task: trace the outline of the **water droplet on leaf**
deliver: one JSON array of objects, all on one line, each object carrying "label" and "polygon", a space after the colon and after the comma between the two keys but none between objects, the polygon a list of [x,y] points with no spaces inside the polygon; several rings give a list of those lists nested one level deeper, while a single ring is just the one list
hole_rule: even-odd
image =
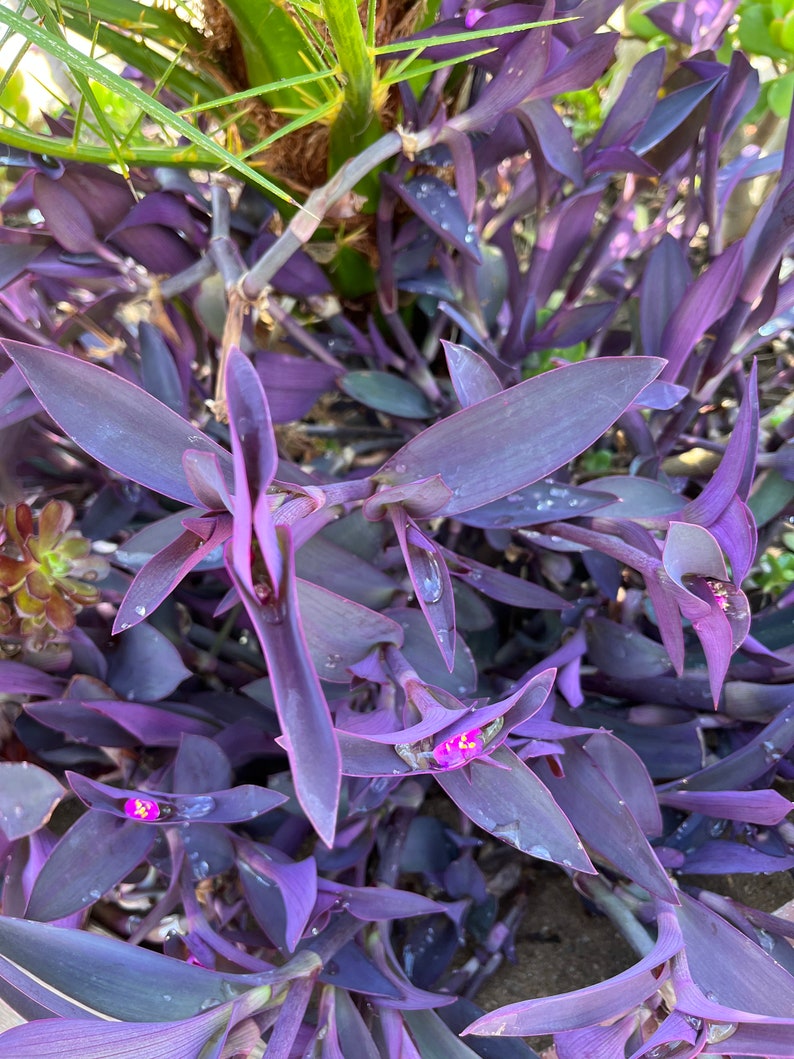
[{"label": "water droplet on leaf", "polygon": [[190,820],[204,817],[211,813],[216,807],[215,799],[210,796],[207,795],[177,800],[177,811],[181,817]]}]

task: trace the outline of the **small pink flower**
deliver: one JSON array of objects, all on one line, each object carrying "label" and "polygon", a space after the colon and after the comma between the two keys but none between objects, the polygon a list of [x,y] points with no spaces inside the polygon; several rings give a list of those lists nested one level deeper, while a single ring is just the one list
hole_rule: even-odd
[{"label": "small pink flower", "polygon": [[157,819],[161,816],[159,805],[154,800],[140,797],[129,797],[124,804],[124,813],[132,819],[150,822]]},{"label": "small pink flower", "polygon": [[459,734],[437,745],[433,750],[433,757],[438,766],[445,769],[459,766],[482,752],[484,745],[482,729],[476,728],[467,732]]}]

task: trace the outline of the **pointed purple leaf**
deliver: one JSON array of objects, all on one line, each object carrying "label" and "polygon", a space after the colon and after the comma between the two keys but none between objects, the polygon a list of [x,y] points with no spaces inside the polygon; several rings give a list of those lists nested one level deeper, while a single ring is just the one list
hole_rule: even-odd
[{"label": "pointed purple leaf", "polygon": [[737,298],[742,278],[742,241],[733,244],[709,265],[688,287],[686,294],[670,316],[661,338],[661,351],[667,359],[667,364],[662,372],[662,378],[669,381],[675,381],[697,344],[713,324],[727,313]]},{"label": "pointed purple leaf", "polygon": [[554,776],[546,760],[538,760],[534,767],[552,795],[580,834],[597,852],[606,857],[630,878],[663,900],[675,903],[677,894],[633,814],[631,806],[627,804],[599,766],[596,760],[574,742],[567,742],[565,755],[562,760],[565,774],[562,778]]},{"label": "pointed purple leaf", "polygon": [[67,252],[77,254],[92,252],[97,246],[96,232],[89,213],[77,197],[63,182],[54,180],[42,173],[36,173],[33,179],[33,192],[36,204],[44,218],[47,230]]},{"label": "pointed purple leaf", "polygon": [[[127,820],[134,820],[137,826],[148,824],[152,825],[190,823],[194,822],[227,824],[245,822],[265,814],[287,801],[285,796],[264,787],[248,784],[222,790],[172,794],[161,791],[144,791],[116,788],[68,771],[66,777],[72,788],[83,802],[98,812]],[[152,811],[135,815],[130,802],[136,800],[144,802],[144,809]]]},{"label": "pointed purple leaf", "polygon": [[496,374],[483,357],[464,346],[453,342],[442,340],[451,380],[462,409],[501,392],[502,386]]},{"label": "pointed purple leaf", "polygon": [[226,394],[228,404],[234,473],[234,528],[231,550],[234,569],[251,596],[255,592],[252,577],[252,529],[255,534],[272,586],[278,586],[282,576],[282,558],[267,494],[278,467],[278,453],[269,410],[260,379],[250,360],[235,346],[229,354],[226,367]]},{"label": "pointed purple leaf", "polygon": [[133,735],[135,741],[143,745],[167,747],[178,746],[183,734],[191,733],[210,737],[216,733],[218,727],[208,719],[202,719],[203,712],[180,704],[165,704],[161,702],[155,706],[119,700],[84,701],[85,708],[113,720],[117,725]]},{"label": "pointed purple leaf", "polygon": [[784,819],[794,808],[794,804],[774,790],[728,791],[702,791],[680,790],[660,794],[661,802],[682,810],[719,818],[737,820],[760,824],[773,825]]},{"label": "pointed purple leaf", "polygon": [[310,582],[298,579],[297,590],[306,642],[317,672],[321,679],[333,682],[350,682],[348,667],[360,662],[377,646],[388,643],[400,646],[404,638],[403,630],[396,622],[383,615]]},{"label": "pointed purple leaf", "polygon": [[[540,480],[593,444],[658,373],[663,365],[654,358],[601,358],[550,371],[470,406],[433,425],[413,439],[386,462],[378,475],[395,486],[439,473],[454,496],[437,514],[453,515],[488,503]],[[573,422],[568,431],[559,431],[560,409],[586,406],[589,414]]]},{"label": "pointed purple leaf", "polygon": [[[703,904],[682,893],[677,913],[678,921],[686,946],[686,963],[690,981],[683,974],[676,986],[678,1008],[694,1016],[725,1018],[736,1021],[785,1023],[794,1029],[794,977],[766,953],[764,949]],[[700,1006],[693,990],[701,993],[706,1003]],[[709,1005],[719,1006],[719,1010],[709,1011]]]},{"label": "pointed purple leaf", "polygon": [[113,626],[113,633],[120,633],[130,629],[152,614],[182,580],[205,559],[222,546],[232,533],[232,518],[224,512],[215,519],[207,519],[208,528],[212,528],[211,534],[204,541],[194,532],[186,530],[175,540],[160,550],[138,571],[120,605]]},{"label": "pointed purple leaf", "polygon": [[[528,98],[533,101],[548,99],[558,94],[591,88],[609,66],[612,61],[619,34],[610,32],[598,32],[588,36],[574,44],[561,61],[553,65],[540,79],[532,89]],[[569,175],[565,170],[561,170],[565,175]],[[545,143],[543,135],[540,142]]]},{"label": "pointed purple leaf", "polygon": [[751,369],[744,398],[722,459],[712,478],[696,499],[687,504],[682,514],[685,521],[695,522],[708,527],[737,495],[743,501],[747,500],[753,481],[759,434],[759,417],[757,383],[757,363],[754,359]]},{"label": "pointed purple leaf", "polygon": [[231,476],[231,457],[228,453],[186,420],[138,387],[107,370],[65,353],[3,339],[0,346],[16,363],[46,411],[73,441],[97,460],[121,475],[162,494],[193,505],[197,499],[188,485],[182,465],[182,456],[186,449],[193,448],[216,455],[224,472]]},{"label": "pointed purple leaf", "polygon": [[[545,71],[548,61],[552,35],[550,26],[528,31],[521,41],[507,52],[501,69],[484,89],[475,103],[460,114],[450,119],[449,125],[462,132],[490,131],[504,114],[531,96],[532,90]],[[541,13],[541,19],[553,17],[551,5],[546,4]]]},{"label": "pointed purple leaf", "polygon": [[387,184],[430,229],[470,261],[480,264],[482,259],[457,190],[438,177],[426,174],[412,179],[404,184],[388,174],[383,174],[382,178]]},{"label": "pointed purple leaf", "polygon": [[682,301],[691,282],[689,266],[681,243],[669,234],[665,234],[649,255],[640,289],[639,306],[639,323],[643,354],[654,356],[664,355],[665,350],[661,343],[665,328],[673,312]]},{"label": "pointed purple leaf", "polygon": [[57,920],[87,908],[123,879],[147,857],[156,837],[155,830],[139,827],[131,821],[122,821],[103,813],[89,811],[79,818],[59,841],[36,879],[26,911],[27,919],[43,921]]},{"label": "pointed purple leaf", "polygon": [[622,797],[646,835],[657,836],[662,834],[662,821],[655,789],[641,758],[628,746],[608,731],[600,731],[589,737],[584,745],[585,752],[593,760]]},{"label": "pointed purple leaf", "polygon": [[184,665],[178,650],[165,635],[144,621],[132,627],[120,636],[114,653],[110,657],[107,682],[120,697],[130,700],[143,701],[156,701],[167,696],[191,674]]},{"label": "pointed purple leaf", "polygon": [[288,755],[297,797],[307,816],[329,848],[333,843],[341,784],[341,758],[328,706],[322,691],[301,624],[294,570],[294,554],[288,529],[281,525],[277,531],[284,544],[284,572],[277,599],[263,603],[251,595],[232,570],[232,575],[256,632],[266,659],[282,733],[282,741]]},{"label": "pointed purple leaf", "polygon": [[404,510],[400,507],[393,507],[391,513],[394,527],[417,600],[433,633],[436,642],[449,671],[453,671],[455,648],[455,607],[449,571],[443,557],[434,543],[420,531],[413,521],[409,522]]},{"label": "pointed purple leaf", "polygon": [[664,72],[666,58],[664,49],[658,49],[643,56],[632,69],[621,93],[607,116],[595,141],[595,146],[599,149],[612,146],[628,146],[647,120],[654,108]]},{"label": "pointed purple leaf", "polygon": [[434,773],[436,780],[455,803],[475,824],[512,846],[539,859],[559,863],[579,871],[594,873],[593,868],[573,828],[547,787],[512,751],[503,745],[490,755],[500,768],[475,760],[465,769]]},{"label": "pointed purple leaf", "polygon": [[194,734],[184,734],[174,763],[173,780],[172,786],[175,793],[204,792],[231,788],[233,780],[232,770],[228,759],[222,748],[213,740]]}]

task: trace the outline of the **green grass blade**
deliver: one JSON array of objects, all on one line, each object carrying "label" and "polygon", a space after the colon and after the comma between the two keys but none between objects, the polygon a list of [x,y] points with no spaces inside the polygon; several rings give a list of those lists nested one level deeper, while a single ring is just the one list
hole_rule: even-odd
[{"label": "green grass blade", "polygon": [[[63,63],[72,71],[92,78],[129,102],[144,109],[153,120],[176,135],[185,137],[195,148],[200,148],[203,156],[238,174],[244,179],[297,206],[295,200],[206,135],[134,85],[76,49],[61,37],[7,9],[0,8],[0,21]],[[59,147],[58,138],[52,138],[50,147],[40,145],[42,140],[48,141],[43,136],[34,150],[55,154]],[[133,153],[119,152],[122,159],[137,158],[138,145]],[[103,162],[108,160],[108,149],[105,148]],[[181,149],[175,149],[173,153],[178,157]]]},{"label": "green grass blade", "polygon": [[[429,38],[425,40],[406,41],[402,43],[397,42],[379,46],[373,49],[375,55],[379,57],[385,55],[404,52],[410,49],[419,49],[423,51],[430,47],[465,42],[477,43],[481,40],[516,32],[556,25],[577,20],[573,17],[564,17],[557,19],[523,23],[517,25],[481,30],[476,29]],[[452,62],[458,62],[462,60],[456,59]]]}]

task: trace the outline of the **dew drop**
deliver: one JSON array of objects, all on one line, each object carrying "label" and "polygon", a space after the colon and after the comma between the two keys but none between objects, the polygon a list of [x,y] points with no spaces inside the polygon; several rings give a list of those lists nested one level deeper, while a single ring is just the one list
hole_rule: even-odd
[{"label": "dew drop", "polygon": [[170,1002],[172,999],[172,995],[170,994],[166,993],[162,994],[162,999],[166,1002]]},{"label": "dew drop", "polygon": [[438,560],[432,554],[427,554],[424,564],[425,568],[418,580],[418,590],[421,597],[426,603],[438,603],[443,595],[443,584]]},{"label": "dew drop", "polygon": [[543,860],[552,860],[550,852],[547,848],[541,845],[532,846],[528,851],[530,855]]},{"label": "dew drop", "polygon": [[325,663],[325,669],[334,669],[338,667],[342,659],[341,655],[337,653],[330,653],[326,656]]},{"label": "dew drop", "polygon": [[179,799],[177,802],[177,810],[180,816],[188,820],[197,819],[206,816],[216,808],[216,804],[215,799],[207,795],[205,796],[198,796],[191,798]]},{"label": "dew drop", "polygon": [[719,1043],[727,1039],[737,1032],[738,1026],[736,1023],[716,1023],[709,1023],[707,1034],[707,1043],[712,1044]]},{"label": "dew drop", "polygon": [[783,753],[773,742],[768,740],[763,742],[761,745],[767,760],[770,764],[780,761],[783,756]]},{"label": "dew drop", "polygon": [[135,613],[141,617],[145,617],[147,612],[146,607],[142,605],[139,605],[134,608],[135,609]]},{"label": "dew drop", "polygon": [[497,824],[492,828],[491,832],[495,837],[500,838],[512,845],[517,845],[520,833],[520,824],[518,820],[514,820],[501,824]]},{"label": "dew drop", "polygon": [[206,860],[199,860],[192,864],[192,873],[195,880],[203,880],[208,878],[210,874],[210,866]]},{"label": "dew drop", "polygon": [[12,810],[13,814],[17,819],[21,819],[24,814],[24,809],[23,805],[19,804],[15,804]]},{"label": "dew drop", "polygon": [[122,622],[120,626],[120,631],[125,631],[130,628],[130,623],[126,622]]}]

